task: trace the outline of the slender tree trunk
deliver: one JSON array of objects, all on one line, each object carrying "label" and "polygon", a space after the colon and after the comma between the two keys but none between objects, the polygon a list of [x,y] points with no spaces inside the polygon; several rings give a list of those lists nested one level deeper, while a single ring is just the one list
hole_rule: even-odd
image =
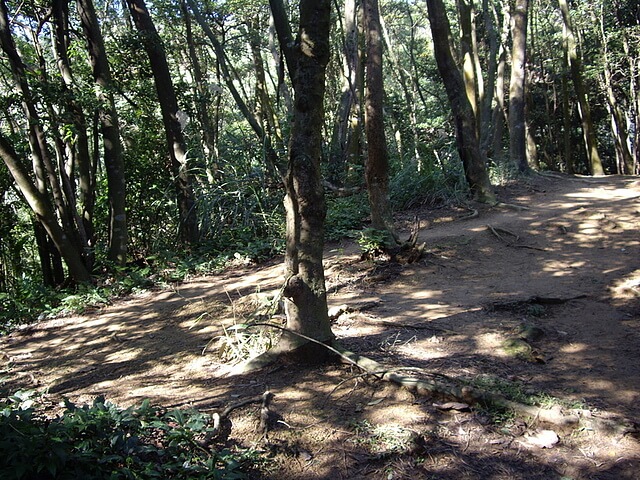
[{"label": "slender tree trunk", "polygon": [[[69,217],[60,185],[49,152],[45,136],[27,79],[24,64],[18,53],[13,39],[5,0],[0,0],[0,46],[7,57],[15,85],[22,98],[22,103],[28,125],[28,138],[31,151],[35,184],[33,184],[23,170],[18,171],[15,167],[19,164],[16,153],[5,139],[2,146],[2,156],[12,175],[21,188],[23,194],[50,236],[58,235],[53,239],[59,252],[49,252],[49,259],[40,263],[54,263],[57,255],[62,255],[74,280],[78,282],[87,282],[91,280],[89,273],[84,264],[81,254],[69,240],[76,235],[68,221]],[[24,183],[20,185],[15,175],[28,179],[36,194],[25,192],[22,187],[28,188]],[[39,252],[44,255],[48,248],[43,236],[36,236]],[[48,180],[56,210],[47,203],[49,198],[46,184]],[[28,200],[35,195],[39,200],[37,204]],[[57,225],[56,211],[64,226]],[[47,204],[42,209],[34,210],[43,203]],[[57,280],[53,270],[53,281]]]},{"label": "slender tree trunk", "polygon": [[491,124],[493,129],[487,141],[491,143],[490,151],[492,152],[492,158],[499,163],[504,162],[504,142],[503,144],[504,129],[507,122],[507,117],[505,103],[505,76],[507,53],[505,48],[510,29],[510,14],[506,6],[502,11],[502,30],[501,37],[498,48],[495,85],[494,91],[495,107],[493,108]]},{"label": "slender tree trunk", "polygon": [[268,138],[273,140],[278,150],[283,151],[284,147],[281,128],[272,103],[267,87],[266,77],[264,64],[262,56],[262,48],[259,19],[256,15],[251,24],[251,29],[249,35],[249,42],[253,60],[256,83],[255,88],[256,107],[255,109],[258,120],[261,124]]},{"label": "slender tree trunk", "polygon": [[[284,289],[287,329],[312,338],[321,342],[331,342],[333,338],[327,312],[326,290],[322,263],[324,242],[324,222],[326,211],[320,168],[326,66],[329,60],[329,37],[331,0],[301,0],[299,6],[299,30],[295,42],[280,43],[285,55],[295,92],[293,119],[289,149],[289,161],[285,180],[286,238],[285,270],[286,282]],[[295,350],[298,356],[310,361],[320,361],[327,357],[327,350],[286,331],[277,348],[285,351]],[[286,38],[291,39],[290,27],[281,0],[270,0],[275,25],[281,42]]]},{"label": "slender tree trunk", "polygon": [[512,25],[511,29],[512,39],[512,62],[509,95],[509,115],[510,155],[511,161],[521,173],[528,171],[529,167],[527,160],[527,134],[526,129],[525,106],[526,60],[527,61],[526,49],[528,0],[516,0],[514,9],[511,15]]},{"label": "slender tree trunk", "polygon": [[402,90],[409,116],[410,129],[412,134],[413,160],[420,171],[422,168],[422,161],[419,149],[419,145],[418,124],[416,108],[416,99],[411,88],[411,80],[409,74],[401,64],[394,50],[394,46],[388,33],[383,17],[379,15],[381,31],[388,50],[388,54],[393,70],[396,74]]},{"label": "slender tree trunk", "polygon": [[270,137],[266,133],[254,114],[252,113],[236,87],[227,62],[223,47],[201,13],[199,8],[194,0],[186,0],[197,22],[213,46],[223,78],[228,89],[242,114],[265,147],[267,163],[274,173],[278,174],[282,173],[283,168],[277,153],[273,147]]},{"label": "slender tree trunk", "polygon": [[[95,203],[95,184],[92,174],[92,169],[86,118],[83,110],[76,98],[77,87],[73,76],[67,51],[69,47],[68,2],[64,0],[53,0],[52,5],[54,24],[55,52],[64,87],[67,106],[75,128],[75,139],[66,141],[66,146],[73,165],[77,167],[79,194],[77,202],[75,192],[70,180],[74,175],[72,167],[66,176],[67,180],[66,196],[71,205],[84,252],[85,262],[88,269],[92,270],[95,257],[94,253],[95,239],[93,220],[93,214]],[[78,218],[77,207],[78,202],[81,210]]]},{"label": "slender tree trunk", "polygon": [[359,106],[359,93],[361,89],[362,79],[359,52],[357,11],[356,0],[345,0],[344,7],[344,44],[342,72],[344,76],[341,95],[333,130],[330,151],[328,181],[337,186],[341,186],[349,164],[357,161],[361,151],[360,137]]},{"label": "slender tree trunk", "polygon": [[122,265],[126,264],[128,236],[126,213],[126,192],[125,171],[118,119],[112,90],[113,86],[109,64],[100,27],[92,0],[77,0],[77,9],[85,36],[94,80],[96,86],[97,110],[104,150],[104,162],[107,179],[109,208],[109,238],[108,259],[117,264]]},{"label": "slender tree trunk", "polygon": [[0,136],[0,155],[8,168],[20,191],[39,221],[44,227],[47,233],[64,259],[72,279],[80,283],[91,283],[91,277],[75,247],[68,236],[56,221],[55,214],[46,196],[41,193],[30,179],[28,173],[23,169],[17,154],[11,145],[1,133]]},{"label": "slender tree trunk", "polygon": [[211,99],[211,95],[207,87],[207,83],[205,78],[197,51],[196,40],[193,35],[192,20],[187,5],[186,0],[181,0],[180,4],[185,26],[187,48],[192,70],[193,80],[196,99],[195,101],[196,113],[202,132],[203,148],[206,158],[207,171],[211,172],[211,177],[216,177],[218,168],[217,149],[217,141],[214,128],[208,106]]},{"label": "slender tree trunk", "polygon": [[567,59],[578,100],[578,105],[582,126],[584,142],[586,151],[587,159],[591,174],[595,176],[604,175],[604,172],[597,147],[596,135],[593,123],[591,117],[590,106],[587,97],[582,75],[582,62],[578,51],[577,42],[572,21],[570,15],[569,8],[566,0],[559,0],[560,8],[564,24],[564,28],[563,33]]},{"label": "slender tree trunk", "polygon": [[487,41],[487,80],[486,91],[490,93],[484,96],[484,98],[480,105],[480,116],[481,120],[480,127],[480,143],[483,154],[491,157],[494,154],[489,150],[490,146],[489,140],[493,129],[492,121],[492,103],[495,98],[496,78],[498,62],[498,36],[496,26],[496,15],[494,14],[493,1],[490,8],[489,0],[482,0],[483,15]]},{"label": "slender tree trunk", "polygon": [[[567,173],[572,174],[575,172],[575,168],[573,158],[573,145],[571,132],[572,130],[572,123],[571,105],[569,96],[568,79],[568,73],[563,73],[561,80],[562,112],[563,118],[563,152],[565,169]],[[566,68],[566,60],[563,63]]]},{"label": "slender tree trunk", "polygon": [[199,240],[199,232],[195,198],[192,183],[192,177],[188,170],[187,148],[178,117],[178,104],[163,44],[149,13],[144,0],[127,0],[127,4],[142,43],[149,58],[151,68],[154,78],[163,121],[167,144],[176,191],[180,228],[180,238],[185,245],[196,245]]},{"label": "slender tree trunk", "polygon": [[494,202],[495,198],[489,179],[484,159],[481,153],[475,117],[472,107],[467,97],[463,77],[455,62],[451,47],[451,34],[444,4],[442,0],[427,0],[427,4],[436,60],[440,74],[443,80],[454,118],[458,151],[464,167],[466,178],[472,193],[477,200],[484,202]]},{"label": "slender tree trunk", "polygon": [[612,73],[611,71],[607,35],[605,30],[604,15],[604,2],[601,7],[600,20],[600,27],[602,43],[603,65],[604,69],[603,76],[604,90],[607,96],[607,106],[611,119],[611,129],[616,151],[619,173],[633,174],[633,158],[628,143],[628,134],[624,114],[617,101],[613,88]]}]

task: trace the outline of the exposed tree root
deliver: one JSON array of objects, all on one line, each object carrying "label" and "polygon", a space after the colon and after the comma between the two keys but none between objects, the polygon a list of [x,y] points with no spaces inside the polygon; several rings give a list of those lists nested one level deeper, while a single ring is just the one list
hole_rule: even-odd
[{"label": "exposed tree root", "polygon": [[522,416],[531,418],[533,422],[542,422],[554,425],[561,428],[575,428],[580,426],[589,429],[619,436],[638,433],[638,425],[623,418],[600,418],[592,417],[590,412],[581,410],[572,410],[566,413],[559,407],[547,409],[524,404],[510,400],[501,395],[480,390],[467,385],[462,385],[455,379],[441,375],[437,375],[441,380],[427,380],[400,374],[396,370],[387,368],[375,361],[352,352],[334,344],[335,349],[340,351],[342,358],[347,357],[351,363],[381,380],[392,382],[422,396],[432,396],[469,404],[497,407],[510,410]]},{"label": "exposed tree root", "polygon": [[533,296],[524,300],[518,300],[495,302],[485,305],[484,308],[490,310],[503,310],[512,311],[520,309],[529,305],[561,305],[570,301],[589,297],[587,296],[589,295],[582,294],[570,297],[555,297]]},{"label": "exposed tree root", "polygon": [[[510,247],[517,248],[524,248],[541,251],[546,251],[545,249],[516,243],[521,238],[516,234],[508,230],[498,227],[494,227],[490,225],[487,225],[487,229],[495,236],[501,241]],[[513,242],[509,240],[504,236],[507,235],[514,238]]]},{"label": "exposed tree root", "polygon": [[[255,325],[283,330],[326,348],[346,362],[381,380],[393,383],[421,396],[428,396],[475,405],[500,408],[510,410],[521,416],[532,418],[532,422],[542,422],[554,425],[560,428],[575,428],[580,426],[599,431],[621,435],[638,432],[637,425],[625,419],[615,418],[593,418],[589,412],[581,410],[571,410],[567,413],[560,407],[546,409],[513,401],[501,395],[461,384],[458,380],[439,374],[430,379],[424,379],[398,373],[404,368],[389,368],[369,358],[347,350],[335,341],[327,344],[277,325],[264,323]],[[274,349],[244,363],[241,369],[233,373],[247,373],[264,367],[275,362],[281,353]]]}]

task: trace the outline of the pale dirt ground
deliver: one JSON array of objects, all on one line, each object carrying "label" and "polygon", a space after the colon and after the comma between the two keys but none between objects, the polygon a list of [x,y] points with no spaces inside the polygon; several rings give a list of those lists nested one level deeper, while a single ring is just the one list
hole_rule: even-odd
[{"label": "pale dirt ground", "polygon": [[[265,439],[258,430],[259,404],[250,404],[232,411],[228,445],[256,446],[273,460],[256,478],[321,479],[640,479],[640,447],[637,434],[543,425],[536,419],[508,419],[502,424],[491,423],[483,411],[441,411],[434,406],[440,399],[419,397],[399,387],[365,376],[352,367],[338,364],[313,368],[283,363],[246,376],[225,377],[228,368],[217,353],[223,325],[239,323],[255,309],[257,294],[276,291],[282,283],[282,264],[278,260],[259,266],[238,266],[216,277],[194,278],[168,289],[144,293],[84,315],[51,320],[1,339],[7,388],[39,388],[54,402],[65,396],[76,402],[90,402],[97,394],[126,407],[148,398],[167,407],[195,407],[211,412],[269,389],[275,395],[271,407],[274,421]],[[637,422],[640,417],[640,236],[640,179],[633,177],[592,178],[537,176],[527,182],[498,188],[499,199],[528,209],[482,206],[425,208],[398,216],[399,228],[408,230],[416,213],[423,220],[420,241],[426,242],[427,257],[416,263],[402,266],[360,261],[357,247],[349,243],[328,245],[325,264],[330,306],[346,305],[352,310],[335,319],[332,329],[345,347],[389,365],[415,367],[411,374],[438,373],[476,382],[494,378],[521,384],[526,391],[540,392],[590,411],[594,418],[609,417]],[[523,325],[536,328],[540,338],[529,338],[525,357],[515,357],[502,347],[506,339],[517,338]],[[531,443],[542,429],[554,430],[560,441],[546,449]]]}]

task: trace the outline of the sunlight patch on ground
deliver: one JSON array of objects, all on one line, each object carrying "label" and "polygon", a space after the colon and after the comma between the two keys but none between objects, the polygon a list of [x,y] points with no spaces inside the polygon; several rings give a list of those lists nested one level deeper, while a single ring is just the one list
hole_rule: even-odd
[{"label": "sunlight patch on ground", "polygon": [[589,348],[586,344],[580,343],[573,343],[563,346],[559,349],[559,352],[563,353],[567,353],[569,354],[583,352],[588,350]]},{"label": "sunlight patch on ground", "polygon": [[445,294],[442,290],[418,290],[406,296],[409,298],[421,300],[424,299],[429,299],[441,297]]},{"label": "sunlight patch on ground", "polygon": [[408,356],[415,360],[430,360],[439,358],[443,358],[448,356],[446,349],[443,345],[443,338],[435,336],[425,339],[416,341],[406,345],[404,345],[397,349],[398,352]]},{"label": "sunlight patch on ground", "polygon": [[639,269],[632,272],[615,283],[611,289],[612,291],[612,296],[616,299],[628,299],[640,297],[640,269]]},{"label": "sunlight patch on ground", "polygon": [[589,199],[609,200],[620,199],[627,199],[640,198],[640,194],[636,191],[632,189],[614,189],[604,188],[600,187],[586,192],[572,193],[566,194],[566,197],[580,199],[580,200]]},{"label": "sunlight patch on ground", "polygon": [[572,275],[576,271],[581,268],[585,267],[586,263],[585,261],[566,262],[554,260],[555,261],[546,262],[542,268],[542,272],[550,273],[553,277]]},{"label": "sunlight patch on ground", "polygon": [[110,354],[105,357],[106,361],[116,363],[118,362],[131,361],[135,360],[145,352],[142,348],[129,348],[127,349],[120,349],[116,352]]},{"label": "sunlight patch on ground", "polygon": [[504,337],[502,334],[495,332],[490,332],[486,333],[483,333],[475,336],[475,341],[478,349],[491,351],[493,353],[497,355],[503,355],[503,351],[501,349],[502,342],[504,341]]}]

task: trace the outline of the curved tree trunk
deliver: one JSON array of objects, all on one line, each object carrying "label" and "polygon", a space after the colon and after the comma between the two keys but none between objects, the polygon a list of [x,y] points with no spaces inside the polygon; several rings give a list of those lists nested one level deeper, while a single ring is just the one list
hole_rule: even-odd
[{"label": "curved tree trunk", "polygon": [[198,56],[196,39],[193,33],[192,22],[186,0],[180,0],[180,6],[185,26],[185,31],[187,47],[193,78],[196,114],[201,127],[203,146],[203,150],[206,158],[205,167],[211,183],[218,174],[218,148],[215,128],[210,114],[208,105],[211,101],[211,95],[208,90],[207,81]]},{"label": "curved tree trunk", "polygon": [[180,228],[180,237],[183,243],[189,245],[196,245],[199,240],[199,232],[197,215],[191,176],[188,171],[186,144],[178,117],[178,103],[162,41],[157,31],[145,4],[144,0],[127,0],[127,4],[135,25],[140,35],[141,41],[149,58],[161,109],[167,144],[176,191]]},{"label": "curved tree trunk", "polygon": [[68,268],[71,278],[75,281],[81,283],[91,283],[91,277],[75,247],[56,220],[54,212],[47,197],[40,192],[21,165],[17,154],[11,145],[1,133],[0,135],[0,155],[3,159],[22,194],[60,253]]},{"label": "curved tree trunk", "polygon": [[[22,190],[26,185],[19,185],[25,197],[50,236],[57,235],[53,239],[58,250],[56,253],[51,251],[43,235],[36,235],[39,253],[44,256],[49,251],[48,258],[41,260],[42,265],[54,265],[53,278],[56,282],[55,267],[59,260],[58,255],[62,255],[74,280],[80,282],[89,282],[91,278],[83,262],[82,254],[70,240],[76,236],[73,225],[69,222],[70,216],[55,169],[50,156],[44,130],[35,106],[34,98],[28,83],[24,63],[19,55],[13,38],[9,21],[9,16],[5,0],[0,0],[0,45],[8,60],[16,89],[20,94],[28,128],[28,140],[30,145],[35,183],[32,183],[27,174],[22,170],[18,171],[15,167],[19,165],[17,156],[8,142],[4,140],[2,155],[14,178],[18,182],[17,173],[29,181],[29,187],[33,186],[34,194],[30,189]],[[53,204],[49,203],[48,191],[46,184],[47,179],[51,190]],[[61,220],[62,227],[57,223],[56,212]],[[46,281],[48,273],[43,271]],[[29,201],[35,197],[38,201]],[[45,207],[39,208],[45,202]]]},{"label": "curved tree trunk", "polygon": [[[70,158],[68,164],[72,165],[66,175],[61,175],[64,181],[66,199],[78,231],[80,244],[83,250],[85,262],[88,269],[92,271],[95,258],[94,249],[95,241],[94,237],[93,214],[95,203],[95,186],[92,176],[91,155],[90,157],[86,117],[81,105],[77,100],[77,86],[72,72],[69,58],[67,52],[70,43],[68,23],[69,19],[68,2],[64,0],[52,0],[52,10],[54,22],[54,52],[56,56],[59,70],[63,81],[64,100],[75,129],[75,136],[64,140],[66,148]],[[78,199],[72,183],[75,168],[77,168],[79,193]],[[61,164],[61,174],[64,172]]]},{"label": "curved tree trunk", "polygon": [[218,40],[194,0],[186,0],[197,22],[211,43],[216,53],[218,64],[224,80],[237,106],[248,123],[264,145],[268,167],[272,169],[274,173],[281,174],[284,168],[281,164],[279,157],[269,137],[256,117],[249,108],[236,87],[228,65],[226,61],[226,56],[222,45]]},{"label": "curved tree trunk", "polygon": [[458,152],[463,163],[466,178],[473,194],[476,199],[483,202],[495,202],[495,197],[491,187],[484,159],[481,153],[474,111],[467,97],[465,85],[462,74],[455,62],[451,47],[452,43],[449,23],[444,4],[442,0],[427,0],[427,4],[437,66],[444,83],[454,119]]}]

